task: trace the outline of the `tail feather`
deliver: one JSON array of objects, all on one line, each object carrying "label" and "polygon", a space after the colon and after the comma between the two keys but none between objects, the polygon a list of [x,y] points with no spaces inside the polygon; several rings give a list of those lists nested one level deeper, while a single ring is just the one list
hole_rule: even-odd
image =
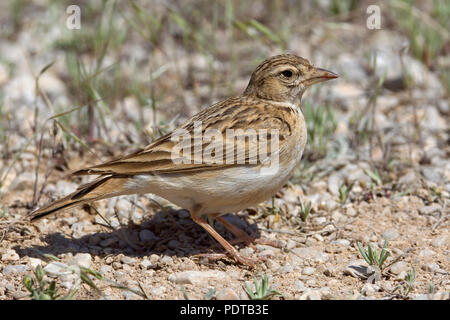
[{"label": "tail feather", "polygon": [[30,213],[28,216],[32,221],[39,219],[56,212],[65,210],[90,202],[124,194],[128,194],[124,188],[124,185],[128,178],[112,176],[103,176],[89,183],[79,186],[76,191],[64,197]]}]

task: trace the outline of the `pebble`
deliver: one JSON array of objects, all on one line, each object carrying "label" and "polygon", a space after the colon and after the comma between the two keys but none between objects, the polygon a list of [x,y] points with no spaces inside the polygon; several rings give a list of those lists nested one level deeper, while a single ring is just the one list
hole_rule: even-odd
[{"label": "pebble", "polygon": [[162,264],[167,265],[171,265],[173,264],[173,260],[172,257],[166,255],[162,257],[160,261],[161,263]]},{"label": "pebble", "polygon": [[292,251],[293,255],[289,254],[295,262],[299,258],[303,260],[312,260],[317,263],[325,263],[328,259],[328,254],[325,253],[312,248],[305,247],[303,248],[296,248],[292,249]]},{"label": "pebble", "polygon": [[447,235],[443,235],[435,238],[431,241],[431,245],[434,247],[446,247],[448,243],[448,237]]},{"label": "pebble", "polygon": [[350,275],[356,278],[365,279],[366,279],[371,275],[373,274],[373,271],[371,267],[367,266],[367,263],[362,259],[357,259],[359,260],[350,261],[352,262],[348,263],[344,270],[344,275]]},{"label": "pebble", "polygon": [[109,265],[102,265],[100,268],[100,273],[104,275],[104,274],[111,273],[115,270]]},{"label": "pebble", "polygon": [[300,296],[300,300],[321,300],[321,292],[318,290],[311,289],[308,289]]},{"label": "pebble", "polygon": [[87,268],[90,268],[92,263],[92,258],[90,254],[86,253],[77,253],[72,259],[73,263],[79,266]]},{"label": "pebble", "polygon": [[3,275],[10,275],[19,273],[23,273],[30,270],[30,267],[26,265],[8,265],[4,267],[2,271]]},{"label": "pebble", "polygon": [[436,204],[434,204],[427,206],[423,206],[418,209],[421,214],[426,215],[430,215],[435,212],[441,210],[441,208],[440,206]]},{"label": "pebble", "polygon": [[426,179],[437,184],[439,184],[441,180],[441,174],[434,169],[435,168],[427,167],[423,167],[421,170],[422,173],[425,179]]},{"label": "pebble", "polygon": [[280,264],[275,260],[271,259],[268,259],[265,263],[268,269],[275,272],[276,271],[280,268]]},{"label": "pebble", "polygon": [[242,255],[246,256],[250,256],[253,255],[254,251],[254,249],[250,247],[245,247],[239,250],[239,251]]},{"label": "pebble", "polygon": [[363,287],[361,291],[361,293],[365,295],[366,296],[372,296],[377,292],[380,290],[380,286],[376,285],[377,284],[366,283]]},{"label": "pebble", "polygon": [[162,286],[160,286],[158,287],[152,288],[150,291],[151,294],[155,296],[160,297],[167,291],[166,287]]},{"label": "pebble", "polygon": [[118,238],[113,236],[111,236],[101,241],[99,244],[102,247],[109,247],[113,245],[118,242]]},{"label": "pebble", "polygon": [[239,297],[233,289],[229,288],[225,288],[217,292],[216,297],[217,300],[239,300]]},{"label": "pebble", "polygon": [[118,199],[115,205],[115,208],[120,219],[125,219],[129,218],[129,214],[131,210],[132,206],[132,204],[128,200],[124,198],[119,198],[121,199]]},{"label": "pebble", "polygon": [[394,240],[398,238],[400,234],[399,233],[396,229],[391,229],[384,231],[382,235],[383,239],[384,239],[389,241]]},{"label": "pebble", "polygon": [[141,268],[145,270],[151,268],[155,266],[155,265],[150,262],[147,258],[144,258],[139,264]]},{"label": "pebble", "polygon": [[435,255],[435,252],[433,250],[429,249],[424,249],[420,251],[418,255],[420,258],[424,258],[425,259],[430,258]]},{"label": "pebble", "polygon": [[32,268],[36,268],[37,266],[42,265],[42,260],[35,258],[29,258],[30,264]]},{"label": "pebble", "polygon": [[295,280],[294,282],[294,286],[297,291],[302,292],[306,289],[305,284],[304,285],[303,281],[299,280]]},{"label": "pebble", "polygon": [[436,263],[428,263],[430,264],[423,265],[422,268],[423,270],[432,272],[436,272],[440,271],[440,266]]},{"label": "pebble", "polygon": [[177,249],[181,247],[181,243],[177,240],[173,239],[171,240],[167,243],[167,245],[168,247],[173,250]]},{"label": "pebble", "polygon": [[350,241],[346,239],[338,239],[333,241],[330,243],[336,244],[342,246],[350,246]]},{"label": "pebble", "polygon": [[171,274],[168,278],[168,280],[177,284],[199,284],[203,283],[207,281],[229,281],[229,276],[226,272],[215,270],[209,270],[207,271],[187,271]]},{"label": "pebble", "polygon": [[20,257],[16,252],[14,249],[9,249],[5,252],[7,253],[2,254],[1,259],[3,261],[16,261],[20,259]]},{"label": "pebble", "polygon": [[151,254],[149,258],[150,262],[154,265],[156,265],[160,258],[157,254]]},{"label": "pebble", "polygon": [[297,242],[293,241],[292,239],[288,239],[288,240],[286,244],[286,249],[289,250],[290,250],[296,247],[297,246]]},{"label": "pebble", "polygon": [[48,264],[43,268],[46,273],[52,276],[59,276],[65,274],[69,274],[73,272],[69,270],[69,266],[63,263],[59,262],[55,261],[57,262],[52,262]]},{"label": "pebble", "polygon": [[390,267],[390,271],[394,274],[398,275],[399,274],[403,271],[407,272],[409,268],[408,264],[406,262],[402,261],[399,261],[395,263]]},{"label": "pebble", "polygon": [[154,241],[159,239],[153,232],[147,229],[144,229],[139,232],[139,237],[140,241],[145,242],[143,243]]},{"label": "pebble", "polygon": [[294,268],[290,265],[285,265],[281,267],[278,270],[279,273],[283,274],[290,273],[294,272]]},{"label": "pebble", "polygon": [[128,264],[126,265],[133,264],[136,262],[136,259],[128,256],[124,256],[121,258],[121,262],[124,264]]},{"label": "pebble", "polygon": [[416,296],[413,300],[449,300],[450,298],[450,292],[436,292],[438,293],[430,294],[421,294]]},{"label": "pebble", "polygon": [[396,275],[395,280],[400,281],[404,280],[407,277],[408,273],[404,270],[402,271]]},{"label": "pebble", "polygon": [[307,275],[311,275],[315,273],[316,269],[312,267],[306,267],[302,270],[302,274]]}]

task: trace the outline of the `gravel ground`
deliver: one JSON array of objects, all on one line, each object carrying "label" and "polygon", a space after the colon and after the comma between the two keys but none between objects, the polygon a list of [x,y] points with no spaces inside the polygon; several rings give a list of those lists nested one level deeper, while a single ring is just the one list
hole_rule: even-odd
[{"label": "gravel ground", "polygon": [[[158,50],[151,48],[134,32],[129,34],[122,51],[110,49],[105,56],[106,65],[119,61],[124,74],[135,59],[141,67],[134,76],[137,82],[148,83],[148,71],[164,68],[154,87],[160,94],[157,109],[141,108],[139,97],[129,93],[114,99],[100,126],[79,138],[96,151],[94,155],[60,129],[54,135],[51,115],[84,105],[71,85],[66,59],[67,49],[56,49],[52,44],[64,35],[64,27],[57,24],[41,28],[47,14],[40,2],[36,6],[36,17],[27,21],[13,36],[0,38],[1,141],[0,180],[0,299],[26,299],[29,294],[22,279],[42,265],[48,281],[55,280],[59,291],[65,293],[77,288],[75,299],[250,299],[243,285],[266,274],[273,289],[282,294],[271,299],[449,299],[450,285],[449,225],[450,199],[449,123],[450,113],[448,94],[438,74],[409,52],[401,53],[410,39],[399,31],[388,28],[372,31],[359,22],[317,25],[313,30],[291,34],[285,48],[341,75],[338,80],[310,92],[305,98],[305,106],[332,106],[334,120],[331,132],[320,140],[318,121],[310,120],[308,149],[295,175],[273,200],[225,217],[254,236],[280,240],[281,248],[255,244],[236,244],[242,254],[261,257],[261,263],[252,269],[225,258],[210,260],[200,254],[223,252],[222,248],[200,227],[191,220],[188,212],[152,195],[123,197],[96,202],[94,207],[76,208],[31,224],[24,217],[32,208],[69,193],[88,178],[71,177],[67,172],[129,151],[146,143],[160,130],[168,130],[202,108],[229,95],[241,92],[246,85],[251,71],[262,58],[282,52],[279,47],[239,36],[234,47],[237,63],[229,54],[229,33],[217,31],[217,54],[212,61],[203,54],[185,48],[172,29]],[[358,249],[358,244],[381,250],[386,239],[390,253],[381,270],[369,266]],[[100,292],[81,281],[80,270],[96,270],[103,279],[90,276]],[[40,76],[39,87],[45,95],[36,95],[34,76],[52,61],[56,62]],[[406,88],[394,87],[405,75],[404,65],[413,83]],[[74,133],[79,133],[75,115],[67,127]],[[214,227],[228,239],[234,238],[217,222]],[[436,58],[441,65],[449,65],[449,53]],[[0,14],[0,18],[10,27],[12,17]],[[303,220],[304,204],[311,205],[309,215]],[[406,281],[412,270],[416,273],[414,281]],[[82,56],[88,60],[92,53],[87,50]],[[117,19],[118,26],[127,22],[123,19]],[[262,9],[254,10],[255,19]],[[211,63],[216,74],[211,76]]]}]

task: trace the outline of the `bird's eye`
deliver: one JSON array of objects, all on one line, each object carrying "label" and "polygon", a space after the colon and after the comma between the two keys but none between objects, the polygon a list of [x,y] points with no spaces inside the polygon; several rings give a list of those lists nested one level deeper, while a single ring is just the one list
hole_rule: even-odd
[{"label": "bird's eye", "polygon": [[282,71],[281,73],[284,77],[288,78],[292,77],[293,73],[291,70],[284,70],[286,71]]}]

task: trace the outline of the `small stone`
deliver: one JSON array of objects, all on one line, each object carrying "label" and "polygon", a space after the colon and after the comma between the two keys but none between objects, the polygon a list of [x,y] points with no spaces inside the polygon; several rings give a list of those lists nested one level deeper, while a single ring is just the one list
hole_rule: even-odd
[{"label": "small stone", "polygon": [[339,239],[332,241],[333,244],[337,244],[338,245],[347,247],[350,246],[350,241],[346,239]]},{"label": "small stone", "polygon": [[148,259],[144,258],[139,264],[141,268],[145,270],[151,268],[155,266],[155,265],[151,263]]},{"label": "small stone", "polygon": [[435,238],[431,241],[431,245],[435,247],[446,247],[448,242],[448,237],[447,235],[443,235]]},{"label": "small stone", "polygon": [[302,259],[303,260],[307,260],[307,259],[315,261],[317,263],[325,263],[328,259],[328,254],[325,253],[312,248],[304,247],[302,248],[296,248],[292,249],[292,253],[298,258]]},{"label": "small stone", "polygon": [[281,267],[278,270],[279,273],[283,274],[290,273],[294,272],[294,268],[290,265],[285,265]]},{"label": "small stone", "polygon": [[239,297],[233,289],[229,288],[227,288],[220,290],[216,295],[216,299],[219,300],[239,300]]},{"label": "small stone", "polygon": [[320,287],[321,299],[325,299],[330,300],[328,299],[333,299],[333,296],[330,288],[326,287],[322,287],[321,289]]},{"label": "small stone", "polygon": [[327,221],[328,220],[324,217],[316,217],[312,219],[313,224],[320,225],[325,224]]},{"label": "small stone", "polygon": [[20,259],[20,256],[17,254],[15,250],[11,249],[8,249],[6,253],[2,254],[1,260],[4,261],[16,261]]},{"label": "small stone", "polygon": [[366,283],[363,287],[361,291],[365,296],[372,296],[377,292],[381,289],[380,288],[378,285],[369,283]]},{"label": "small stone", "polygon": [[423,167],[421,170],[422,173],[425,179],[426,179],[437,184],[439,184],[441,180],[441,175],[438,171],[431,167]]},{"label": "small stone", "polygon": [[250,247],[245,247],[239,250],[239,251],[242,255],[246,256],[250,256],[254,254],[254,249]]},{"label": "small stone", "polygon": [[86,253],[77,253],[72,259],[73,264],[75,264],[82,267],[89,268],[91,268],[90,267],[92,263],[92,258],[90,254]]},{"label": "small stone", "polygon": [[8,265],[4,267],[2,271],[3,275],[9,275],[26,272],[30,270],[30,267],[26,265]]},{"label": "small stone", "polygon": [[160,258],[159,256],[155,254],[151,254],[149,258],[149,259],[151,263],[151,264],[156,265]]},{"label": "small stone", "polygon": [[48,264],[43,268],[46,273],[52,276],[60,276],[64,274],[71,274],[72,272],[73,271],[69,270],[69,266],[63,263],[59,262],[52,262]]},{"label": "small stone", "polygon": [[140,241],[144,242],[145,243],[157,240],[159,239],[153,232],[147,229],[144,229],[139,232],[139,237]]},{"label": "small stone", "polygon": [[287,243],[286,244],[286,249],[290,250],[296,247],[297,246],[297,242],[293,241],[292,239],[288,239]]},{"label": "small stone", "polygon": [[100,268],[100,273],[104,275],[105,274],[111,273],[115,270],[109,265],[102,265]]},{"label": "small stone", "polygon": [[336,272],[336,268],[334,266],[330,265],[325,268],[323,272],[325,276],[330,277],[331,277],[335,276]]},{"label": "small stone", "polygon": [[435,252],[433,250],[429,249],[424,249],[420,251],[418,255],[420,258],[424,258],[425,259],[430,258],[435,255]]},{"label": "small stone", "polygon": [[280,268],[280,264],[275,260],[271,259],[267,259],[269,260],[265,261],[267,268],[272,271],[276,271]]},{"label": "small stone", "polygon": [[275,255],[275,251],[272,249],[266,249],[258,253],[258,257],[274,257]]},{"label": "small stone", "polygon": [[173,250],[177,249],[181,247],[181,243],[177,240],[173,239],[171,240],[167,243],[167,245],[168,247]]},{"label": "small stone", "polygon": [[209,270],[207,271],[187,271],[171,274],[168,278],[169,281],[179,284],[200,284],[207,281],[229,281],[229,276],[226,272],[215,270]]},{"label": "small stone", "polygon": [[346,268],[344,270],[344,275],[350,275],[356,278],[365,279],[369,278],[373,273],[374,272],[371,267],[367,266],[365,260],[359,259],[357,260],[351,261],[351,262],[347,264]]},{"label": "small stone", "polygon": [[128,290],[123,290],[122,293],[126,301],[127,300],[132,300],[137,298],[136,294]]},{"label": "small stone", "polygon": [[300,296],[300,300],[321,300],[321,294],[319,290],[308,289]]},{"label": "small stone", "polygon": [[35,258],[29,258],[30,264],[32,268],[36,268],[37,266],[42,265],[42,260]]},{"label": "small stone", "polygon": [[395,278],[395,280],[400,281],[405,280],[406,276],[407,278],[408,273],[404,270],[400,272],[400,274],[399,272]]},{"label": "small stone", "polygon": [[426,270],[424,271],[436,272],[440,271],[440,266],[436,263],[428,263],[430,264],[423,265],[422,269]]},{"label": "small stone", "polygon": [[153,288],[150,291],[151,294],[158,297],[162,296],[166,291],[167,290],[166,287],[162,286],[157,287]]},{"label": "small stone", "polygon": [[137,261],[136,260],[135,258],[132,258],[128,256],[124,256],[121,258],[121,262],[124,264],[128,264],[126,265],[133,264]]},{"label": "small stone", "polygon": [[113,245],[118,242],[118,238],[116,237],[109,237],[103,240],[99,243],[101,247],[109,247]]},{"label": "small stone", "polygon": [[417,296],[412,300],[449,300],[450,298],[450,292],[436,292],[438,293],[430,294],[422,294]]},{"label": "small stone", "polygon": [[173,260],[172,257],[166,255],[162,257],[160,261],[162,264],[167,265],[171,265],[173,264]]},{"label": "small stone", "polygon": [[399,236],[399,232],[397,230],[393,229],[390,229],[383,232],[382,236],[384,239],[389,241],[397,239]]},{"label": "small stone", "polygon": [[302,292],[306,289],[305,284],[304,285],[303,281],[299,280],[295,280],[294,282],[294,286],[297,291]]},{"label": "small stone", "polygon": [[426,215],[430,215],[434,213],[435,212],[440,211],[441,207],[440,206],[436,204],[434,204],[427,206],[423,206],[418,209],[421,214]]},{"label": "small stone", "polygon": [[115,205],[115,208],[120,219],[125,219],[129,218],[129,214],[131,210],[132,206],[132,204],[128,200],[124,198],[119,198],[121,199],[118,199]]},{"label": "small stone", "polygon": [[407,272],[409,267],[407,263],[403,261],[399,261],[395,263],[390,267],[390,271],[394,274],[398,275],[399,274],[403,271]]},{"label": "small stone", "polygon": [[177,213],[178,217],[183,219],[183,218],[185,219],[190,217],[190,215],[189,211],[182,209],[183,210],[178,210]]},{"label": "small stone", "polygon": [[315,273],[316,269],[312,267],[306,267],[302,270],[302,274],[307,275],[311,275]]}]

